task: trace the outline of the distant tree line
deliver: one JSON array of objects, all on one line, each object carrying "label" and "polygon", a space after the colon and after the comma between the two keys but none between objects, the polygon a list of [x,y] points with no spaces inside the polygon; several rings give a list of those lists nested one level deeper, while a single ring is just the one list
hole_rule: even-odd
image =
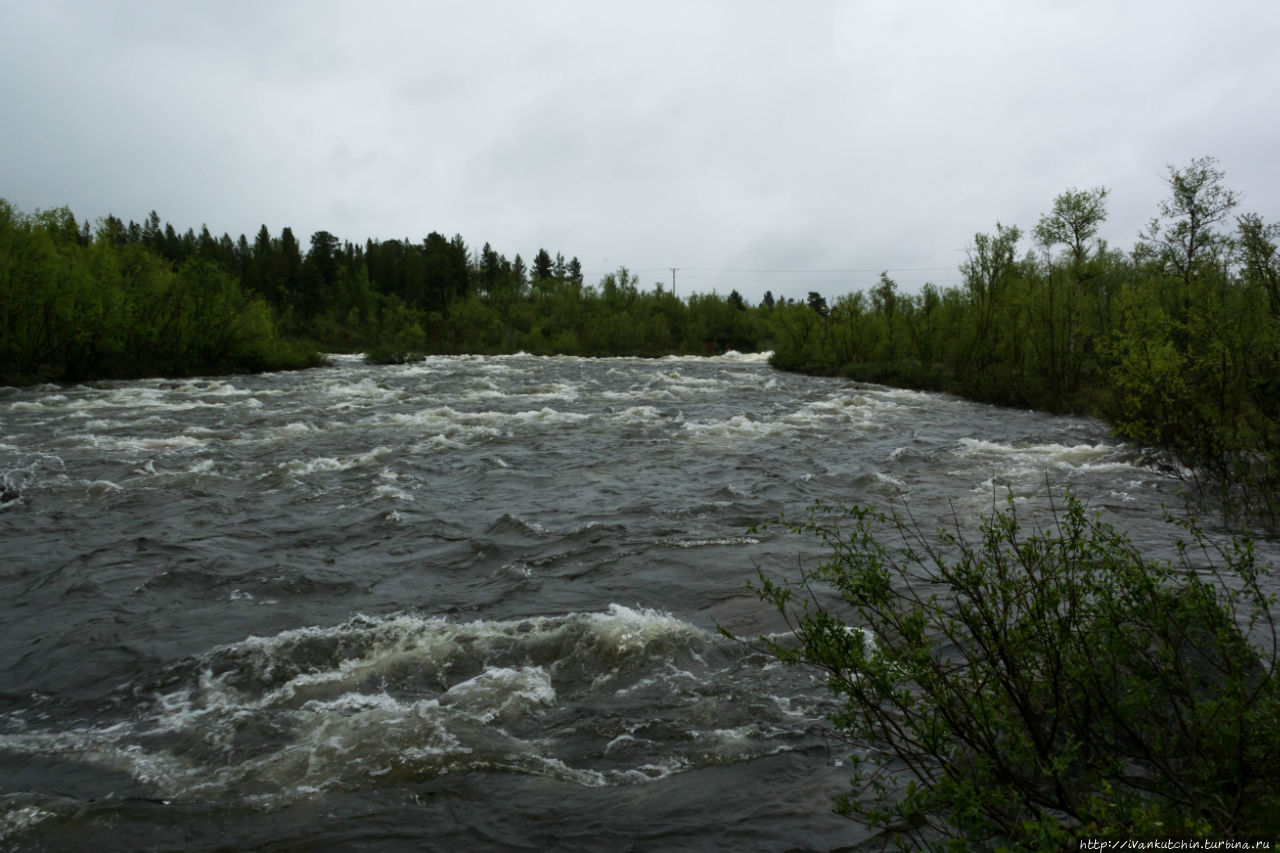
[{"label": "distant tree line", "polygon": [[1106,216],[1106,188],[1064,191],[1026,236],[1018,227],[997,224],[993,233],[976,234],[958,287],[942,289],[927,284],[919,294],[904,294],[886,273],[872,289],[840,297],[829,310],[819,294],[811,294],[808,311],[786,315],[776,329],[775,365],[781,368],[953,393],[996,404],[1100,416],[1120,436],[1146,448],[1171,471],[1190,477],[1201,492],[1249,515],[1277,520],[1280,506],[1280,227],[1252,213],[1234,215],[1239,200],[1212,158],[1201,158],[1182,169],[1168,168],[1169,195],[1130,253],[1114,250],[1096,235]]},{"label": "distant tree line", "polygon": [[365,351],[373,361],[401,361],[435,353],[510,353],[652,356],[768,347],[772,342],[772,296],[759,308],[750,308],[737,292],[678,298],[659,284],[646,291],[624,266],[587,285],[579,260],[539,249],[528,265],[518,253],[510,260],[487,244],[474,253],[461,237],[432,232],[424,240],[344,241],[326,230],[313,233],[305,247],[287,226],[275,237],[264,224],[252,239],[213,236],[206,227],[179,233],[153,211],[142,224],[108,215],[92,227],[64,208],[27,215],[0,201],[0,383],[281,369],[319,363],[319,350]]},{"label": "distant tree line", "polygon": [[181,238],[174,243],[182,258],[171,261],[109,217],[96,236],[66,208],[24,215],[0,199],[0,382],[8,383],[164,374],[173,375],[293,368],[319,363],[318,356],[307,346],[285,340],[278,331],[270,305],[225,268],[197,249],[187,252]]}]

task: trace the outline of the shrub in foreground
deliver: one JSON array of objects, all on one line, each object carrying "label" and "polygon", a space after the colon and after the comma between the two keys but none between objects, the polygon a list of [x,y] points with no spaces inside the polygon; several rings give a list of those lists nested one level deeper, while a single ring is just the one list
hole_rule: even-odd
[{"label": "shrub in foreground", "polygon": [[974,541],[956,529],[929,536],[900,516],[865,508],[814,507],[795,530],[818,536],[831,550],[829,558],[789,582],[762,578],[757,591],[786,617],[795,634],[792,640],[763,640],[778,659],[820,668],[841,705],[832,722],[854,747],[852,789],[836,799],[836,810],[913,847],[993,846],[1016,849],[1058,849],[1083,836],[1266,835],[1280,834],[1280,698],[1275,625],[1249,540],[1216,548],[1190,523],[1173,562],[1148,559],[1125,537],[1070,497],[1047,529],[1023,532],[1013,506],[990,515]]}]

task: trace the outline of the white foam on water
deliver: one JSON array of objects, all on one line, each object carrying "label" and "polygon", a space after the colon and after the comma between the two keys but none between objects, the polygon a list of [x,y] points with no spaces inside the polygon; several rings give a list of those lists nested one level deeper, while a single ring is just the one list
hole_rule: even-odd
[{"label": "white foam on water", "polygon": [[886,427],[900,422],[909,410],[901,404],[875,394],[859,394],[851,395],[839,394],[809,403],[776,418],[757,419],[741,414],[722,421],[684,423],[684,428],[691,436],[700,439],[724,442],[769,437],[790,433],[805,433],[817,430],[829,430],[834,425],[846,425],[860,431],[878,427]]},{"label": "white foam on water", "polygon": [[314,423],[302,421],[294,421],[269,431],[267,434],[271,437],[288,438],[294,438],[316,434],[320,430]]},{"label": "white foam on water", "polygon": [[1014,477],[1038,474],[1050,469],[1066,472],[1117,472],[1129,470],[1141,470],[1141,466],[1125,458],[1123,448],[1103,443],[1069,445],[1057,443],[1031,444],[1011,444],[971,438],[962,438],[953,452],[959,457],[974,460],[992,460],[997,466],[999,475]]},{"label": "white foam on water", "polygon": [[660,422],[666,419],[656,407],[644,405],[630,407],[612,416],[612,421],[619,424],[632,426],[645,425]]},{"label": "white foam on water", "polygon": [[58,408],[57,406],[47,407],[46,402],[51,403],[65,401],[65,396],[57,396],[46,397],[41,400],[33,401],[17,401],[10,403],[6,406],[10,412],[37,412],[46,410],[46,408]]},{"label": "white foam on water", "polygon": [[[21,493],[31,486],[40,486],[52,484],[66,484],[70,482],[66,472],[66,466],[62,458],[54,454],[38,452],[22,455],[15,466],[5,471],[0,471],[0,483]],[[20,495],[17,499],[6,502],[6,507],[20,499]]]},{"label": "white foam on water", "polygon": [[24,832],[49,819],[56,816],[57,812],[35,805],[27,805],[16,808],[5,809],[0,815],[0,841],[4,841],[13,835]]},{"label": "white foam on water", "polygon": [[804,717],[808,714],[805,709],[795,707],[796,697],[770,695],[769,698],[776,703],[781,713],[790,717]]},{"label": "white foam on water", "polygon": [[610,774],[595,770],[571,767],[561,760],[556,758],[536,754],[531,756],[532,765],[524,768],[532,772],[562,781],[570,782],[583,787],[607,787],[610,783]]},{"label": "white foam on water", "polygon": [[319,389],[323,393],[332,397],[383,400],[393,399],[403,393],[397,389],[382,387],[370,378],[365,378],[355,382],[347,382],[339,380],[325,381]]},{"label": "white foam on water", "polygon": [[366,465],[384,457],[391,452],[386,446],[378,446],[364,453],[346,457],[320,457],[290,460],[277,465],[277,469],[283,473],[297,477],[320,473],[328,473],[348,470]]},{"label": "white foam on water", "polygon": [[656,374],[649,382],[650,386],[667,387],[690,393],[703,393],[709,390],[715,390],[733,387],[735,384],[721,378],[687,375],[674,370]]},{"label": "white foam on water", "polygon": [[767,364],[769,359],[773,355],[773,351],[766,351],[755,353],[744,353],[734,350],[728,350],[723,353],[705,356],[695,355],[670,355],[664,356],[658,361],[669,362],[706,363],[746,363]]},{"label": "white foam on water", "polygon": [[[546,776],[588,787],[648,783],[695,767],[745,759],[778,751],[777,737],[794,731],[761,725],[717,725],[716,705],[733,698],[709,692],[723,673],[695,673],[672,663],[678,646],[705,668],[700,650],[714,639],[708,633],[663,612],[612,604],[606,611],[462,623],[410,614],[355,618],[337,626],[301,628],[215,647],[192,661],[198,665],[173,688],[158,694],[134,691],[141,704],[119,723],[54,731],[25,731],[0,735],[0,748],[32,754],[60,755],[124,771],[165,797],[247,800],[270,809],[329,790],[381,785],[463,770],[514,772]],[[657,740],[634,735],[644,718],[590,716],[583,733],[613,733],[590,753],[599,759],[611,754],[636,766],[600,770],[558,753],[580,729],[562,705],[615,695],[611,679],[636,676],[663,696],[654,722],[660,731],[681,720],[702,719],[707,725]],[[232,600],[252,601],[252,596],[235,588]],[[571,695],[561,694],[560,678]]]},{"label": "white foam on water", "polygon": [[220,398],[212,402],[190,398],[183,395],[157,388],[141,386],[126,386],[69,401],[65,407],[78,412],[89,412],[100,409],[137,409],[153,412],[167,411],[178,412],[205,409],[223,408],[231,403]]},{"label": "white foam on water", "polygon": [[132,437],[90,434],[75,437],[78,445],[111,452],[139,453],[144,452],[168,452],[202,448],[208,444],[210,439],[181,434],[172,436]]},{"label": "white foam on water", "polygon": [[822,419],[826,424],[841,423],[861,429],[887,425],[901,420],[908,410],[905,406],[876,394],[862,394],[848,395],[839,394],[809,403],[787,418],[789,422],[800,424],[810,423],[815,419]]},{"label": "white foam on water", "polygon": [[247,396],[253,392],[239,387],[230,382],[215,380],[205,380],[203,381],[191,381],[175,386],[172,390],[179,393],[206,396]]},{"label": "white foam on water", "polygon": [[640,743],[640,742],[631,732],[627,732],[614,737],[604,748],[602,753],[607,754],[611,752],[616,748],[623,746]]},{"label": "white foam on water", "polygon": [[504,396],[510,396],[528,400],[554,400],[575,401],[580,398],[580,386],[571,385],[560,382],[554,382],[526,388],[509,389]]},{"label": "white foam on water", "polygon": [[298,420],[267,428],[258,433],[239,437],[232,444],[244,446],[258,445],[292,441],[307,438],[321,434],[324,428],[311,421]]},{"label": "white foam on water", "polygon": [[517,717],[523,716],[540,707],[549,707],[555,705],[556,693],[549,674],[540,666],[522,666],[518,667],[491,667],[473,678],[452,686],[439,700],[442,705],[452,705],[468,710],[478,719],[488,723],[498,719],[508,722]]},{"label": "white foam on water", "polygon": [[499,571],[505,575],[522,579],[528,579],[533,577],[533,572],[531,567],[523,561],[515,561],[501,566]]},{"label": "white foam on water", "polygon": [[[452,622],[440,618],[401,614],[384,617],[360,617],[332,628],[310,627],[285,631],[270,637],[251,636],[240,642],[210,650],[209,658],[237,660],[236,673],[274,677],[282,662],[291,659],[297,651],[317,643],[350,645],[363,650],[322,669],[310,667],[273,687],[258,700],[258,704],[287,704],[320,688],[346,690],[404,664],[446,666],[458,653],[490,660],[501,654],[515,654],[519,649],[570,644],[570,654],[613,660],[630,655],[643,655],[652,648],[665,648],[672,642],[704,641],[708,634],[666,613],[611,604],[606,611],[499,621]],[[222,677],[202,679],[200,689],[210,693],[201,704],[224,704],[228,671]],[[236,693],[234,702],[244,700]]]},{"label": "white foam on water", "polygon": [[522,411],[507,416],[510,420],[520,423],[530,423],[542,425],[551,424],[574,424],[589,420],[592,416],[588,414],[559,411],[545,407],[536,411]]},{"label": "white foam on water", "polygon": [[[460,449],[468,446],[465,441],[451,438],[443,434],[439,434],[416,443],[410,447],[410,452],[414,454],[424,454]],[[495,430],[492,434],[485,437],[494,437],[500,434]]]},{"label": "white foam on water", "polygon": [[922,405],[936,404],[939,399],[947,399],[946,395],[941,394],[937,392],[933,392],[887,386],[875,386],[874,395],[878,397],[886,398],[892,401],[902,401],[909,404]]},{"label": "white foam on water", "polygon": [[609,777],[614,784],[641,784],[659,781],[691,768],[689,762],[682,758],[673,756],[664,761],[644,764],[636,768],[622,771],[609,771]]},{"label": "white foam on water", "polygon": [[982,454],[987,455],[1040,456],[1078,460],[1094,459],[1116,452],[1118,448],[1100,443],[1092,444],[1065,445],[1056,443],[1025,445],[1010,444],[971,438],[962,438],[959,442],[960,448],[956,452],[961,456]]},{"label": "white foam on water", "polygon": [[597,395],[601,400],[610,401],[617,401],[625,403],[645,403],[659,396],[669,400],[675,396],[667,392],[655,394],[653,389],[647,387],[643,388],[633,388],[624,391],[604,390]]},{"label": "white foam on water", "polygon": [[743,415],[737,415],[727,420],[706,422],[687,422],[682,425],[683,430],[693,439],[716,442],[728,442],[766,438],[793,431],[796,424],[768,420],[758,421]]},{"label": "white foam on water", "polygon": [[773,351],[766,351],[754,353],[742,353],[735,350],[729,350],[719,356],[715,357],[711,360],[739,363],[767,364],[769,360],[773,355]]},{"label": "white foam on water", "polygon": [[680,540],[672,539],[659,541],[659,544],[680,548],[697,548],[710,546],[751,545],[759,544],[760,540],[753,537],[742,536],[733,537],[706,539]]},{"label": "white foam on water", "polygon": [[[473,401],[488,400],[498,398],[505,398],[509,395],[495,386],[469,390],[455,396],[460,401]],[[492,386],[493,383],[486,383]]]},{"label": "white foam on water", "polygon": [[586,614],[586,618],[597,634],[611,644],[618,651],[623,653],[642,649],[665,638],[676,637],[692,639],[706,636],[703,632],[690,624],[666,613],[645,608],[635,609],[616,604],[611,604],[606,612]]},{"label": "white foam on water", "polygon": [[415,500],[413,494],[391,483],[384,482],[379,484],[374,487],[372,494],[374,500],[385,499],[390,499],[398,501],[411,502]]},{"label": "white foam on water", "polygon": [[433,439],[438,449],[447,449],[479,442],[500,436],[513,436],[532,427],[574,425],[589,420],[592,415],[561,411],[547,407],[541,409],[512,412],[487,411],[481,412],[462,412],[447,405],[408,414],[399,413],[375,418],[375,422],[401,427],[413,432],[435,434]]},{"label": "white foam on water", "polygon": [[87,483],[86,490],[89,496],[100,497],[107,494],[122,492],[123,488],[119,485],[113,482],[106,480],[98,480]]}]

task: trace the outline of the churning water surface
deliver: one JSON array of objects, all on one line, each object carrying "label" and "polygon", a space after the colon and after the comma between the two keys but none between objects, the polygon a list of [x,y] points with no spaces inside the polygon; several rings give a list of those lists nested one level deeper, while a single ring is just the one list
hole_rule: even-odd
[{"label": "churning water surface", "polygon": [[813,500],[906,504],[924,528],[977,517],[1009,492],[1033,510],[1066,486],[1153,547],[1168,536],[1156,519],[1177,488],[1090,420],[992,408],[948,397],[775,372],[759,355],[714,358],[622,359],[454,357],[389,368],[339,356],[325,369],[257,376],[0,389],[0,661],[0,844],[19,849],[834,849],[867,840],[867,830],[829,814],[830,796],[847,786],[849,746],[832,737],[823,683],[716,634],[718,624],[745,638],[784,627],[745,587],[758,565],[776,576],[822,554],[818,544],[761,524],[801,514]]}]

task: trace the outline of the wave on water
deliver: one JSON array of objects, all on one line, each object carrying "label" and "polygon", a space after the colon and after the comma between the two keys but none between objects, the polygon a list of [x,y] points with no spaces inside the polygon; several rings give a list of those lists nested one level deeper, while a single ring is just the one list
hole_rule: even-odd
[{"label": "wave on water", "polygon": [[384,446],[380,446],[363,453],[345,457],[319,457],[291,460],[278,464],[278,470],[290,476],[299,477],[317,473],[327,473],[344,471],[363,466],[381,459],[391,453],[390,449]]},{"label": "wave on water", "polygon": [[1006,443],[963,437],[954,452],[964,458],[992,458],[1000,461],[1007,473],[1015,475],[1040,471],[1050,468],[1066,471],[1118,471],[1141,468],[1132,453],[1121,447],[1102,443],[1069,445],[1058,443]]},{"label": "wave on water", "polygon": [[671,361],[744,363],[757,364],[767,364],[773,354],[772,350],[753,353],[744,353],[734,350],[727,350],[726,352],[716,355],[705,356],[689,355],[672,355],[664,356],[660,361]]},{"label": "wave on water", "polygon": [[0,748],[21,753],[65,756],[127,773],[153,795],[174,798],[241,799],[272,807],[323,791],[475,769],[543,775],[590,787],[641,783],[700,766],[745,760],[789,748],[822,713],[794,698],[782,709],[774,697],[789,688],[761,682],[760,664],[743,648],[663,612],[614,604],[604,611],[497,621],[456,622],[411,614],[355,618],[335,627],[297,629],[217,647],[124,687],[111,702],[131,708],[121,720],[56,730],[42,730],[37,719],[7,720]]},{"label": "wave on water", "polygon": [[754,353],[742,353],[734,350],[730,350],[715,358],[718,360],[739,363],[766,364],[773,355],[773,351],[765,351]]}]

